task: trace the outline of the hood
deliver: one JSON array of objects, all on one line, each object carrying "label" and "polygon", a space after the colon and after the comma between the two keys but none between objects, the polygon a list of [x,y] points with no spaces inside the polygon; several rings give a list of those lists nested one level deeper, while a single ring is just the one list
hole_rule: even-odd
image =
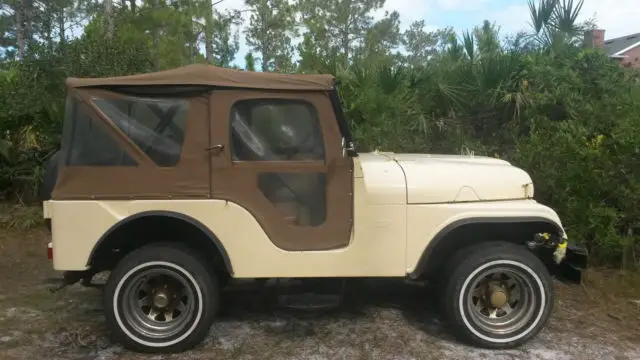
[{"label": "hood", "polygon": [[411,204],[507,200],[533,198],[533,185],[530,176],[524,171],[503,160],[481,156],[447,155],[407,154],[380,153],[399,164],[405,174],[407,189],[407,202]]}]

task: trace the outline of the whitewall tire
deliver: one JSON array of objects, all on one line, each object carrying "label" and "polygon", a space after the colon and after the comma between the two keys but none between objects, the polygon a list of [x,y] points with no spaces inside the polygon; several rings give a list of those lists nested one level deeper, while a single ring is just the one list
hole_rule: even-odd
[{"label": "whitewall tire", "polygon": [[184,351],[200,343],[206,336],[217,312],[219,301],[219,290],[216,278],[197,254],[182,246],[170,244],[147,245],[130,253],[121,260],[110,275],[105,287],[104,296],[105,315],[108,327],[115,341],[134,351],[157,353],[172,353]]},{"label": "whitewall tire", "polygon": [[554,289],[552,279],[543,263],[533,254],[524,247],[509,243],[483,243],[460,251],[452,260],[449,267],[449,281],[445,290],[444,302],[447,319],[455,334],[461,339],[474,345],[489,348],[511,348],[519,346],[538,334],[547,323],[553,307],[554,297]]}]

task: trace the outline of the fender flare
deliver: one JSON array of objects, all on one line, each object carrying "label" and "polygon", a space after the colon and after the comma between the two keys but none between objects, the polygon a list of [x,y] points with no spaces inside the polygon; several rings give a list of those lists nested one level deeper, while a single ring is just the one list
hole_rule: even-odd
[{"label": "fender flare", "polygon": [[410,278],[416,279],[421,276],[428,267],[429,259],[433,254],[435,250],[451,232],[460,227],[472,224],[507,224],[530,223],[544,223],[554,227],[560,234],[564,235],[564,231],[562,225],[551,218],[540,216],[530,216],[524,217],[521,216],[517,217],[475,217],[460,219],[452,222],[448,224],[437,233],[428,244],[424,250],[413,271],[408,274]]},{"label": "fender flare", "polygon": [[212,231],[199,221],[193,217],[176,212],[163,210],[159,211],[145,211],[134,214],[123,219],[110,227],[100,238],[93,247],[86,266],[90,266],[97,251],[111,234],[122,226],[139,219],[154,216],[159,216],[177,219],[184,221],[194,226],[204,233],[215,246],[221,255],[225,268],[230,275],[233,275],[233,268],[229,257],[223,245],[222,244]]}]

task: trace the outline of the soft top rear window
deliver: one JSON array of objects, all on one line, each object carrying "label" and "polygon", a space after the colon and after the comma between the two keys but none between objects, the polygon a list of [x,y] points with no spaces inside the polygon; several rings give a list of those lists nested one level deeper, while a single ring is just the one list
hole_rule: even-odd
[{"label": "soft top rear window", "polygon": [[91,111],[86,105],[73,95],[69,95],[66,102],[64,126],[63,127],[62,149],[63,163],[67,166],[134,166],[138,164],[129,156],[108,131],[105,124],[95,117],[90,115]]},{"label": "soft top rear window", "polygon": [[139,97],[105,98],[95,96],[91,98],[95,105],[115,124],[145,153],[159,166],[166,167],[175,166],[180,160],[188,112],[188,100],[182,99],[151,98]]}]

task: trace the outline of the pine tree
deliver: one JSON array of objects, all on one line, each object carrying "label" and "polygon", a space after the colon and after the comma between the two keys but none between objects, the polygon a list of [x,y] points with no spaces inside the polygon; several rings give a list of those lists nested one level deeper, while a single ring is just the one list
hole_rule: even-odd
[{"label": "pine tree", "polygon": [[295,7],[286,0],[246,0],[246,5],[249,6],[251,13],[249,21],[249,27],[245,30],[247,44],[251,47],[253,51],[260,53],[261,71],[272,71],[279,70],[277,66],[284,66],[282,59],[293,57],[293,47],[291,43],[292,37],[297,35],[295,25]]}]

